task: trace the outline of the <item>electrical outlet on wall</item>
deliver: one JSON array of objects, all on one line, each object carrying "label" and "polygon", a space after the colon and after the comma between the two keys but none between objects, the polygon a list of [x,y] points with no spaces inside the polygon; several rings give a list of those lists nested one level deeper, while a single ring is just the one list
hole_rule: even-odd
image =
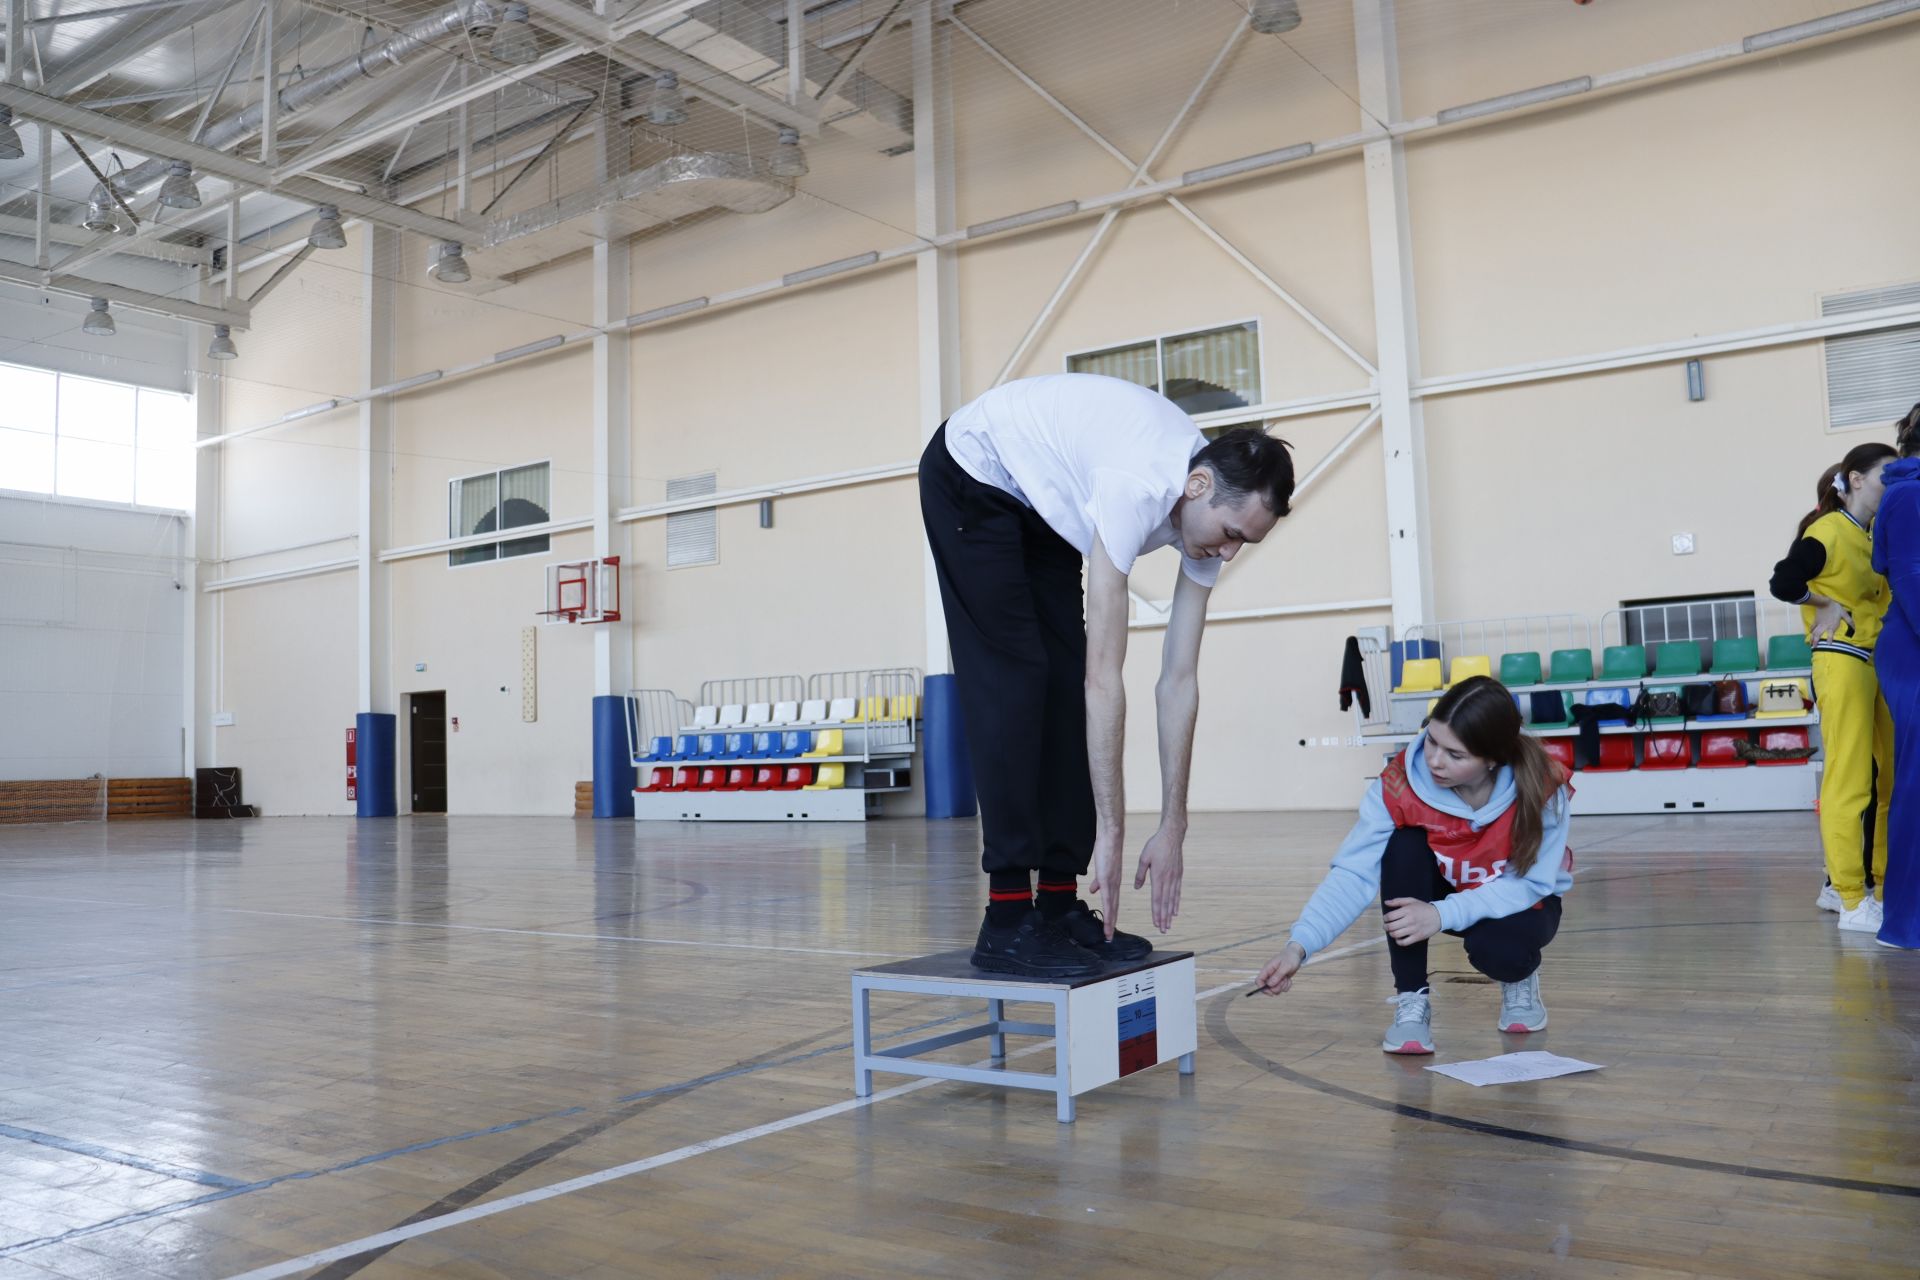
[{"label": "electrical outlet on wall", "polygon": [[1687,555],[1694,554],[1696,549],[1694,535],[1689,532],[1674,533],[1671,538],[1672,554],[1677,555]]}]

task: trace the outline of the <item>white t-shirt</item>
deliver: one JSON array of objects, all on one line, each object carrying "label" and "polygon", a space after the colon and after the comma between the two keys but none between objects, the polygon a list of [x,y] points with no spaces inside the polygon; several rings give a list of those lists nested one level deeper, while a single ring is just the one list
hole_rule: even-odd
[{"label": "white t-shirt", "polygon": [[[1127,575],[1140,554],[1179,543],[1169,517],[1183,490],[1194,457],[1207,443],[1188,415],[1158,393],[1122,379],[1090,374],[1052,374],[1018,380],[996,387],[954,412],[945,426],[950,456],[973,478],[1007,492],[1040,515],[1052,529],[1084,555],[1090,555],[1096,536],[1114,566]],[[1202,586],[1214,586],[1222,560],[1190,558],[1182,552],[1184,573]]]}]

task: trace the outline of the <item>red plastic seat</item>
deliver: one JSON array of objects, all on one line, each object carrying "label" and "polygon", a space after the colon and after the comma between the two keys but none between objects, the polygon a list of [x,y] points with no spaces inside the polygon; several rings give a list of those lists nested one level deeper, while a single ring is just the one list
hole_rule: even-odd
[{"label": "red plastic seat", "polygon": [[[1802,750],[1811,746],[1808,728],[1803,727],[1764,728],[1757,732],[1757,744],[1760,748],[1770,750]],[[1809,759],[1790,760],[1758,760],[1755,765],[1770,766],[1802,766],[1809,763]]]},{"label": "red plastic seat", "polygon": [[1703,732],[1701,736],[1701,751],[1699,768],[1745,768],[1748,763],[1737,754],[1737,745],[1747,740],[1746,732]]},{"label": "red plastic seat", "polygon": [[706,766],[699,770],[698,780],[693,787],[694,790],[706,791],[722,789],[722,784],[726,771],[723,767],[716,766]]},{"label": "red plastic seat", "polygon": [[1684,733],[1649,733],[1643,740],[1641,766],[1642,770],[1677,770],[1689,767],[1691,760],[1691,746],[1689,736]]},{"label": "red plastic seat", "polygon": [[1541,746],[1549,757],[1559,762],[1570,774],[1575,768],[1575,755],[1573,739],[1566,737],[1538,738]]},{"label": "red plastic seat", "polygon": [[1587,771],[1594,772],[1628,771],[1634,767],[1634,757],[1632,736],[1626,734],[1602,735],[1600,739],[1600,757],[1597,763],[1590,766]]},{"label": "red plastic seat", "polygon": [[697,789],[698,773],[698,767],[682,766],[675,771],[675,779],[671,786],[665,789],[673,791],[687,791]]},{"label": "red plastic seat", "polygon": [[673,791],[673,771],[670,767],[647,770],[648,776],[647,784],[635,789],[637,793],[648,793]]},{"label": "red plastic seat", "polygon": [[748,786],[752,771],[749,767],[739,766],[726,768],[725,779],[720,785],[718,789],[728,791],[743,790]]},{"label": "red plastic seat", "polygon": [[812,783],[814,772],[813,765],[789,765],[784,768],[782,780],[775,789],[785,791],[798,790]]},{"label": "red plastic seat", "polygon": [[758,766],[752,769],[752,777],[745,789],[753,791],[762,791],[775,789],[780,781],[781,770],[774,766]]}]

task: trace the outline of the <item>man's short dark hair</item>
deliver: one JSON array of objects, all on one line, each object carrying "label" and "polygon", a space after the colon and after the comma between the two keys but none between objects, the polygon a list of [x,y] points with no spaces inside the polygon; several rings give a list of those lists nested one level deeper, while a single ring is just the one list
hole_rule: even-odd
[{"label": "man's short dark hair", "polygon": [[1205,466],[1213,473],[1215,481],[1212,505],[1239,502],[1246,494],[1255,493],[1276,517],[1287,516],[1296,481],[1288,443],[1254,427],[1240,427],[1224,432],[1192,457],[1192,466]]}]

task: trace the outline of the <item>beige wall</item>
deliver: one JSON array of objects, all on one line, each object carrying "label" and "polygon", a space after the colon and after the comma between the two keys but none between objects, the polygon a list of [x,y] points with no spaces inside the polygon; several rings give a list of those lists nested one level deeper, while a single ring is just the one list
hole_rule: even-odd
[{"label": "beige wall", "polygon": [[[1687,80],[1410,143],[1407,166],[1423,366],[1433,376],[1816,317],[1820,293],[1920,277],[1920,175],[1902,160],[1919,96],[1920,27],[1906,26]],[[1677,364],[1434,398],[1426,402],[1436,599],[1443,618],[1606,609],[1623,598],[1760,588],[1820,466],[1863,435],[1827,433],[1817,344],[1708,359],[1706,402],[1690,405]],[[905,263],[636,333],[631,345],[632,503],[659,502],[668,478],[713,470],[723,490],[911,461],[920,447],[915,272]],[[702,679],[922,662],[921,534],[912,482],[893,480],[777,500],[773,530],[759,530],[751,504],[720,511],[718,564],[666,570],[664,521],[634,523],[626,586],[636,684],[692,695]],[[452,570],[438,554],[394,566],[393,659],[396,690],[445,689],[462,728],[450,741],[450,798],[455,812],[564,812],[589,765],[590,632],[547,627],[538,634],[539,721],[520,723],[519,646],[551,560],[589,555],[588,534],[556,535],[551,555]],[[1192,799],[1199,809],[1321,807],[1357,793],[1370,753],[1318,742],[1352,732],[1336,698],[1343,638],[1386,617],[1374,609],[1217,624],[1206,637]],[[1166,204],[1126,212],[1014,372],[1054,372],[1073,351],[1252,317],[1262,325],[1264,398],[1275,401],[1360,390],[1368,376]],[[1448,18],[1431,6],[1402,6],[1407,115],[1696,49],[1844,7],[1812,0],[1610,0],[1609,6],[1488,5]],[[248,790],[291,812],[338,812],[334,741],[353,712],[352,576],[336,575],[226,593],[230,704],[259,738],[222,730],[222,760],[249,767]],[[581,347],[421,390],[395,401],[394,542],[445,537],[448,478],[551,458],[556,519],[591,513],[591,357]],[[631,310],[711,295],[911,237],[913,157],[883,157],[828,131],[796,198],[764,216],[713,216],[633,242]],[[967,19],[1131,156],[1145,156],[1225,37],[1227,18],[1148,0],[1104,4],[1102,24],[1039,21],[1028,6],[973,6]],[[1374,323],[1362,162],[1344,155],[1196,194],[1190,207],[1369,359]],[[1154,169],[1157,176],[1356,127],[1350,5],[1312,3],[1297,39],[1243,41]],[[958,34],[954,39],[956,178],[962,225],[1120,187],[1128,172]],[[1381,447],[1370,435],[1333,466],[1268,542],[1228,568],[1214,600],[1221,611],[1371,599],[1388,595]],[[591,320],[591,258],[580,254],[478,295],[422,283],[424,245],[409,239],[397,306],[396,377],[578,328]],[[222,513],[228,545],[261,548],[351,532],[354,520],[353,412],[257,436],[227,451]],[[358,381],[358,298],[320,254],[268,301],[235,366],[228,425],[241,427]],[[966,397],[988,386],[1097,226],[1092,218],[973,245],[958,254],[960,377]],[[1136,806],[1158,795],[1151,699],[1161,635],[1131,633],[1127,786]],[[1358,408],[1281,422],[1303,474],[1362,417]],[[1170,593],[1175,561],[1165,552],[1141,562],[1133,588],[1154,600]],[[1698,554],[1672,556],[1674,532],[1694,533]]]}]

